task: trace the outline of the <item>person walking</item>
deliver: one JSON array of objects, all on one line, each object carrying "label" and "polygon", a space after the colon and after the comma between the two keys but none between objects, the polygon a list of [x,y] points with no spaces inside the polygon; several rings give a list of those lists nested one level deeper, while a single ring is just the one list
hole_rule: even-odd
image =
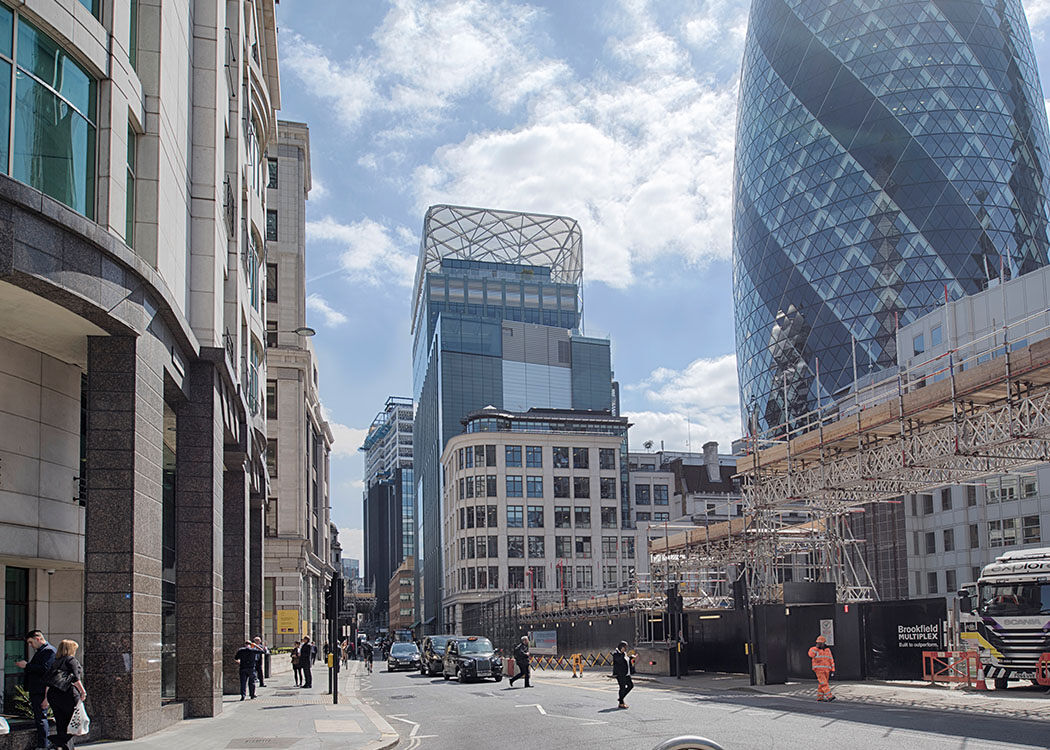
[{"label": "person walking", "polygon": [[303,675],[300,662],[300,652],[301,642],[300,640],[296,640],[290,653],[290,657],[293,670],[293,674],[295,686],[301,686],[303,679]]},{"label": "person walking", "polygon": [[522,636],[519,643],[514,648],[513,655],[519,671],[516,675],[510,678],[509,682],[512,686],[516,680],[520,678],[524,678],[524,687],[528,688],[531,687],[530,680],[530,656],[528,636]]},{"label": "person walking", "polygon": [[316,651],[316,647],[312,644],[309,636],[304,636],[302,644],[300,647],[299,656],[300,667],[303,674],[302,688],[312,688],[312,665]]},{"label": "person walking", "polygon": [[239,664],[240,694],[240,700],[244,702],[247,692],[252,700],[256,698],[256,690],[255,677],[258,659],[258,651],[252,641],[246,640],[243,645],[235,654],[234,658]]},{"label": "person walking", "polygon": [[78,702],[86,700],[87,694],[83,684],[83,668],[75,656],[80,645],[75,641],[67,639],[60,642],[49,675],[44,698],[41,706],[44,711],[50,706],[54,715],[56,727],[55,742],[57,747],[67,750],[74,750],[76,735],[69,735],[69,723],[77,707]]},{"label": "person walking", "polygon": [[370,675],[373,671],[373,666],[374,648],[368,640],[362,642],[362,654],[361,658],[365,662],[366,668]]},{"label": "person walking", "polygon": [[818,701],[831,701],[835,699],[830,686],[830,677],[834,676],[835,668],[834,658],[825,637],[821,635],[816,638],[815,645],[809,649],[808,655],[811,659],[811,666],[817,678],[818,684]]},{"label": "person walking", "polygon": [[625,641],[621,641],[613,653],[613,675],[617,681],[619,686],[618,701],[618,708],[627,710],[628,706],[624,701],[627,695],[634,687],[630,672],[630,663],[628,657],[628,643]]},{"label": "person walking", "polygon": [[253,645],[258,650],[257,659],[257,666],[256,671],[258,686],[265,687],[264,677],[265,663],[269,650],[262,638],[258,636],[254,638]]},{"label": "person walking", "polygon": [[47,688],[46,679],[54,661],[56,652],[55,648],[48,643],[40,630],[31,630],[24,637],[29,646],[36,650],[30,661],[20,660],[15,662],[15,666],[25,670],[25,687],[30,700],[36,732],[36,748],[45,750],[50,747],[49,738],[49,725],[42,706]]}]

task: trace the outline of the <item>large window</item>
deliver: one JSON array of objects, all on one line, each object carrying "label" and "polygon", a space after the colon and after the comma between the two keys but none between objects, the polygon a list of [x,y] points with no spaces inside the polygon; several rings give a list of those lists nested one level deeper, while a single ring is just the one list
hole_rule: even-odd
[{"label": "large window", "polygon": [[590,497],[589,481],[589,477],[580,477],[578,476],[573,478],[574,492],[573,496],[578,499]]},{"label": "large window", "polygon": [[603,477],[600,480],[600,499],[616,499],[616,489],[617,481],[615,478]]},{"label": "large window", "polygon": [[653,499],[655,505],[668,505],[669,503],[668,485],[653,485]]},{"label": "large window", "polygon": [[578,558],[590,558],[592,554],[592,541],[591,537],[575,537],[575,556]]},{"label": "large window", "polygon": [[613,507],[601,507],[601,522],[602,528],[617,528],[617,508]]},{"label": "large window", "polygon": [[571,509],[566,506],[555,506],[554,510],[555,524],[555,528],[571,528]]},{"label": "large window", "polygon": [[540,468],[543,466],[542,455],[542,446],[526,446],[525,451],[526,467],[531,468]]},{"label": "large window", "polygon": [[555,476],[553,479],[553,490],[555,498],[569,498],[570,494],[571,478],[566,476]]},{"label": "large window", "polygon": [[544,528],[544,506],[532,505],[527,506],[527,520],[529,528]]},{"label": "large window", "polygon": [[506,475],[506,497],[523,497],[523,480],[521,475]]},{"label": "large window", "polygon": [[130,247],[134,247],[135,202],[136,164],[136,155],[137,135],[129,123],[127,130],[126,175],[126,197],[125,242]]},{"label": "large window", "polygon": [[552,464],[554,468],[569,468],[569,451],[568,447],[552,447]]},{"label": "large window", "polygon": [[591,509],[587,506],[576,506],[574,510],[576,528],[590,528],[591,522]]},{"label": "large window", "polygon": [[584,469],[589,468],[589,449],[585,447],[581,448],[575,446],[573,449],[573,467],[577,469]]},{"label": "large window", "polygon": [[635,505],[647,505],[651,504],[651,487],[647,484],[635,484]]},{"label": "large window", "polygon": [[543,476],[527,476],[527,497],[532,498],[543,498]]},{"label": "large window", "polygon": [[522,467],[522,446],[509,445],[505,447],[505,463],[507,467]]},{"label": "large window", "polygon": [[523,527],[524,519],[524,510],[522,505],[509,505],[507,508],[507,524],[508,528],[519,528]]},{"label": "large window", "polygon": [[572,558],[572,538],[568,536],[555,536],[555,556],[559,558]]},{"label": "large window", "polygon": [[[97,83],[61,47],[32,25],[0,5],[0,170],[58,200],[91,219],[95,218]],[[14,89],[14,114],[10,109],[12,85]],[[13,152],[7,149],[13,139]]]},{"label": "large window", "polygon": [[511,535],[507,537],[507,556],[510,558],[524,558],[524,536],[520,535]]},{"label": "large window", "polygon": [[541,558],[545,557],[545,550],[544,537],[537,535],[530,535],[528,538],[528,557],[533,558]]},{"label": "large window", "polygon": [[614,470],[616,467],[615,457],[616,453],[615,449],[609,448],[599,448],[599,468],[602,470]]}]

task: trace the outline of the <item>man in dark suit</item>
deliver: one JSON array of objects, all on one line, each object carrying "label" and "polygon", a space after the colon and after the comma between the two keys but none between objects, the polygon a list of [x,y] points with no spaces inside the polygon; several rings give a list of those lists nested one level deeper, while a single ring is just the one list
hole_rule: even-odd
[{"label": "man in dark suit", "polygon": [[528,636],[521,636],[519,644],[514,648],[513,655],[519,671],[517,674],[510,678],[509,682],[512,686],[516,680],[520,678],[524,678],[524,686],[527,688],[531,687],[530,680],[530,656]]},{"label": "man in dark suit", "polygon": [[309,636],[304,636],[302,644],[300,648],[299,660],[303,675],[304,680],[302,688],[312,688],[312,675],[311,668],[316,651],[316,647],[312,644]]},{"label": "man in dark suit", "polygon": [[628,645],[626,641],[621,641],[616,649],[613,653],[613,675],[616,679],[619,686],[618,701],[618,708],[625,709],[628,707],[624,700],[626,696],[633,688],[633,681],[630,675],[630,662],[627,654],[628,650]]},{"label": "man in dark suit", "polygon": [[25,669],[25,687],[28,693],[33,713],[36,731],[36,748],[50,748],[49,738],[49,727],[44,710],[41,705],[44,700],[47,687],[46,679],[56,655],[56,649],[49,644],[39,630],[30,630],[24,638],[30,646],[35,649],[35,654],[30,661],[20,660],[14,663],[17,667]]},{"label": "man in dark suit", "polygon": [[251,641],[245,641],[244,645],[236,652],[234,658],[239,664],[240,696],[240,700],[244,701],[246,697],[246,692],[250,694],[250,699],[254,700],[256,696],[256,682],[255,678],[258,659],[258,652],[254,645]]}]

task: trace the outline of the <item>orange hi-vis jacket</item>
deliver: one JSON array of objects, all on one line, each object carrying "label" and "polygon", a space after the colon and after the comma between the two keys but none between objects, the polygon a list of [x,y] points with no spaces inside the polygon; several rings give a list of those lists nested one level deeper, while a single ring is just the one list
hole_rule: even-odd
[{"label": "orange hi-vis jacket", "polygon": [[808,651],[808,655],[811,659],[811,666],[813,670],[824,669],[835,671],[835,664],[831,649],[827,648],[821,649],[813,645]]}]

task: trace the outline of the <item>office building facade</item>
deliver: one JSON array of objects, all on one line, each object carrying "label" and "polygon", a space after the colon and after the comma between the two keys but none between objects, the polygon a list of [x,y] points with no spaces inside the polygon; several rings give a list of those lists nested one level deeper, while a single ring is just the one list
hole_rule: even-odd
[{"label": "office building facade", "polygon": [[267,218],[266,223],[266,264],[260,283],[266,295],[266,375],[267,459],[270,483],[264,522],[265,546],[263,636],[272,646],[288,647],[306,634],[316,642],[324,636],[324,593],[336,569],[332,554],[329,471],[333,434],[324,416],[319,394],[319,366],[306,325],[306,203],[311,186],[309,129],[304,123],[279,121],[277,139],[266,153]]},{"label": "office building facade", "polygon": [[1024,274],[1047,263],[1048,134],[1046,110],[1022,0],[888,1],[862,7],[847,1],[753,0],[743,63],[735,161],[733,262],[738,368],[745,430],[765,429],[794,419],[850,385],[855,378],[897,363],[895,332],[944,300],[978,292],[991,282]]},{"label": "office building facade", "polygon": [[262,626],[262,516],[266,495],[263,329],[265,302],[259,289],[266,210],[263,152],[275,135],[280,96],[273,0],[210,4],[168,0],[146,4],[124,0],[0,0],[0,321],[0,507],[0,565],[3,575],[5,689],[14,688],[14,660],[25,657],[24,631],[39,626],[53,639],[75,637],[89,678],[93,736],[134,739],[188,716],[211,716],[222,711],[223,676],[237,646]]},{"label": "office building facade", "polygon": [[[488,406],[522,412],[534,407],[612,412],[613,387],[609,341],[584,336],[578,331],[582,314],[579,291],[582,274],[582,236],[575,220],[564,217],[442,205],[429,208],[425,218],[413,300],[415,426],[414,430],[417,515],[417,611],[424,632],[445,630],[441,608],[444,584],[442,568],[443,524],[441,454],[448,441],[463,431],[462,419],[470,412]],[[620,510],[624,519],[630,521],[629,497],[624,493]]]}]

